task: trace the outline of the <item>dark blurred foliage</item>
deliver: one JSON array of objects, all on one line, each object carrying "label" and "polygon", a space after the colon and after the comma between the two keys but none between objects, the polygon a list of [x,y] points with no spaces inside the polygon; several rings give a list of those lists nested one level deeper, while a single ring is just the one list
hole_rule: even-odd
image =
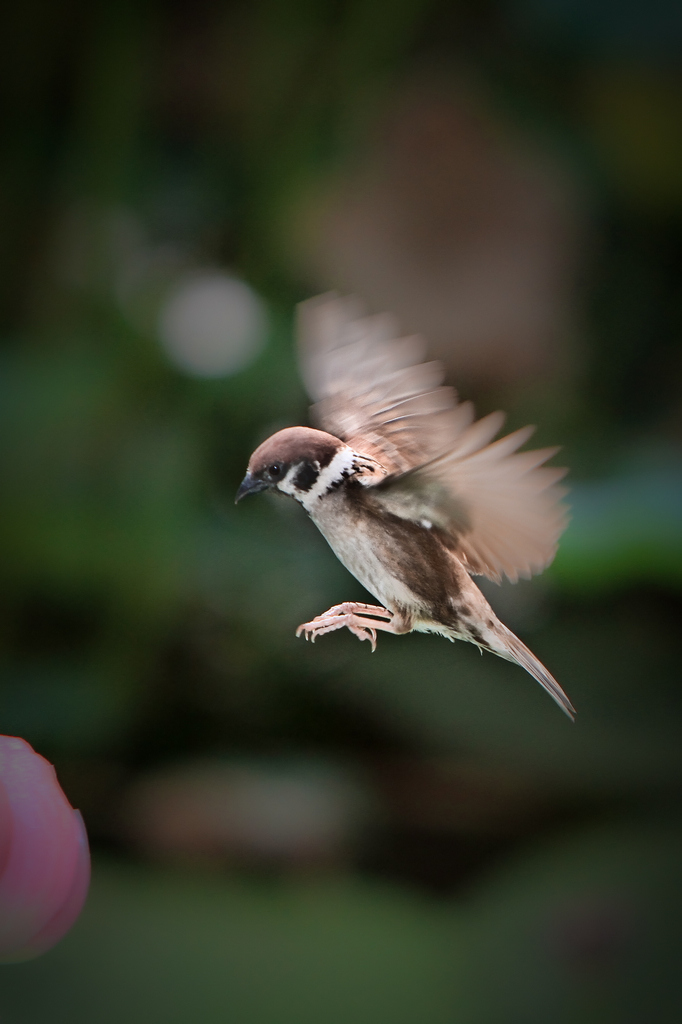
[{"label": "dark blurred foliage", "polygon": [[[0,1018],[20,1022],[240,1020],[246,1022],[627,1022],[679,1020],[679,797],[682,781],[678,647],[682,578],[682,300],[679,286],[682,240],[681,15],[673,3],[508,0],[447,4],[425,0],[200,2],[13,0],[0,13],[0,256],[2,536],[0,732],[22,735],[52,761],[103,859],[85,916],[71,938],[41,961],[0,974]],[[374,657],[351,636],[334,634],[312,647],[293,637],[296,625],[335,602],[363,595],[297,507],[265,498],[231,504],[250,452],[269,431],[307,418],[291,340],[295,302],[328,287],[358,293],[372,310],[392,309],[408,331],[422,331],[458,389],[485,413],[502,406],[512,427],[538,422],[538,444],[561,443],[571,488],[572,520],[552,569],[535,582],[485,590],[503,617],[552,669],[580,711],[573,728],[520,669],[434,637],[383,638]]]}]

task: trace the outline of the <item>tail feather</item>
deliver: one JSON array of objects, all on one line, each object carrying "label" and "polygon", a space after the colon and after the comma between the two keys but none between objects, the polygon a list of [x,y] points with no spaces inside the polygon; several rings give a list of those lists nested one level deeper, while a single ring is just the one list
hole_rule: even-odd
[{"label": "tail feather", "polygon": [[[576,711],[563,689],[530,649],[513,633],[500,622],[496,630],[503,649],[496,649],[495,653],[520,665],[540,684],[572,721],[575,720]],[[501,626],[501,634],[498,632]]]}]

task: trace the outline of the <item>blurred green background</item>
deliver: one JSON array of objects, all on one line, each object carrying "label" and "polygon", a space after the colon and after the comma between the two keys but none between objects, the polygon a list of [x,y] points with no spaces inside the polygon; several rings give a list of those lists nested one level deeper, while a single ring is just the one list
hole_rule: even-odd
[{"label": "blurred green background", "polygon": [[[679,643],[682,581],[682,291],[681,8],[664,0],[492,0],[485,2],[262,0],[239,2],[16,0],[3,6],[1,21],[0,263],[2,534],[0,732],[21,735],[55,764],[62,785],[88,824],[94,855],[93,888],[84,914],[64,943],[34,963],[0,968],[1,1024],[222,1021],[238,1024],[567,1024],[679,1022],[682,897]],[[511,428],[535,421],[539,445],[560,443],[571,489],[572,520],[552,569],[533,583],[485,588],[490,601],[559,679],[579,711],[576,726],[516,667],[432,637],[382,637],[375,655],[349,635],[333,634],[313,647],[293,638],[296,625],[334,603],[363,595],[296,505],[266,497],[232,505],[249,453],[273,429],[306,421],[307,404],[295,363],[291,323],[296,302],[328,288],[360,294],[371,311],[394,310],[406,331],[419,331],[480,415],[504,407]]]}]

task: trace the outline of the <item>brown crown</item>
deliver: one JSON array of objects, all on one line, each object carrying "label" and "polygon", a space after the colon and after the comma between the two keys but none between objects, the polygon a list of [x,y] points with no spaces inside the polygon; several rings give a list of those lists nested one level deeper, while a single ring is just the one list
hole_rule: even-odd
[{"label": "brown crown", "polygon": [[279,431],[262,443],[254,452],[249,461],[248,472],[255,475],[271,464],[278,462],[289,464],[305,460],[317,461],[322,469],[329,464],[335,455],[343,446],[343,442],[331,434],[308,427],[290,427]]}]

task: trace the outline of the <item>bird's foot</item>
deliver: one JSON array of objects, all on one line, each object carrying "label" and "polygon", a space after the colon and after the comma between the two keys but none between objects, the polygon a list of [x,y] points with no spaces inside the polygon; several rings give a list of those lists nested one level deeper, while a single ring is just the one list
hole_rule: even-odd
[{"label": "bird's foot", "polygon": [[393,613],[383,607],[354,602],[344,602],[329,609],[309,622],[301,624],[296,631],[297,638],[303,632],[305,639],[314,642],[317,637],[341,628],[347,628],[360,640],[370,640],[372,651],[376,650],[376,629],[382,629],[393,633],[392,623]]}]

